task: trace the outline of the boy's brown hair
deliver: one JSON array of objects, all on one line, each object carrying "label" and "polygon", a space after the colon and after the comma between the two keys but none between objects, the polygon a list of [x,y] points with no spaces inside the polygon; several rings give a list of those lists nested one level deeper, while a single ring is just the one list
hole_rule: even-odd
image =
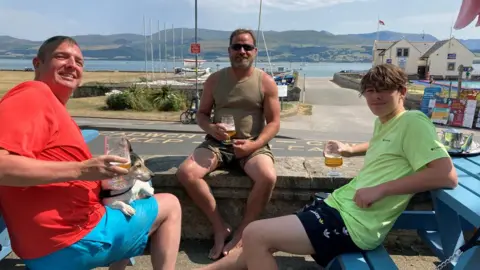
[{"label": "boy's brown hair", "polygon": [[408,81],[408,78],[405,72],[400,68],[394,65],[390,64],[382,64],[374,67],[369,70],[363,77],[361,81],[361,95],[369,88],[373,88],[377,91],[392,90],[396,89],[398,91],[405,87]]}]

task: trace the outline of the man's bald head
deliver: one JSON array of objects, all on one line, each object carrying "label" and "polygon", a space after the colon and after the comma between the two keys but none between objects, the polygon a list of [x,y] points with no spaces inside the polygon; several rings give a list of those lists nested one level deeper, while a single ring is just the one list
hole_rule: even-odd
[{"label": "man's bald head", "polygon": [[71,45],[75,45],[78,46],[78,44],[75,39],[72,38],[67,36],[55,36],[50,38],[43,42],[43,43],[40,47],[37,53],[37,58],[42,61],[44,61],[45,60],[47,55],[52,53],[59,46],[65,42]]}]

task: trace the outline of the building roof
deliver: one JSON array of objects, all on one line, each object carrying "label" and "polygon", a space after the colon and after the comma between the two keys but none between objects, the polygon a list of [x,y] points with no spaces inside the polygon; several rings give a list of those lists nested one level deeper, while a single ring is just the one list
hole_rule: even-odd
[{"label": "building roof", "polygon": [[437,42],[426,51],[420,58],[427,58],[432,54],[439,49],[445,44],[450,41],[448,40],[442,40]]},{"label": "building roof", "polygon": [[384,41],[375,41],[375,48],[378,50],[385,50],[389,48],[393,43],[397,43],[396,42],[386,41],[388,42]]},{"label": "building roof", "polygon": [[427,51],[433,46],[434,46],[436,42],[409,42],[423,54]]}]

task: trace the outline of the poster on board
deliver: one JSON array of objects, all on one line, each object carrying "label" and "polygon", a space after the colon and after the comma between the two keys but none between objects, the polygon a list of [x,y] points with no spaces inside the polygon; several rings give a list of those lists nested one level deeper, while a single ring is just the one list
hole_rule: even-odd
[{"label": "poster on board", "polygon": [[286,85],[277,85],[278,89],[278,93],[279,97],[287,97],[288,93],[288,86]]}]

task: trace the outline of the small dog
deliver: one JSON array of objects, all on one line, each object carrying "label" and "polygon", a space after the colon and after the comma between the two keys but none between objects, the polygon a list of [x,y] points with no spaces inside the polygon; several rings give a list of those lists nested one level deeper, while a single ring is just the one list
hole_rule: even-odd
[{"label": "small dog", "polygon": [[121,190],[108,190],[108,180],[102,180],[102,189],[101,196],[103,204],[122,211],[126,216],[133,216],[135,213],[135,209],[129,204],[135,200],[153,196],[154,194],[154,188],[149,183],[150,180],[154,175],[152,171],[146,167],[144,160],[132,150],[131,144],[127,139],[130,155],[131,163],[131,167],[128,174],[123,176],[129,185]]}]

